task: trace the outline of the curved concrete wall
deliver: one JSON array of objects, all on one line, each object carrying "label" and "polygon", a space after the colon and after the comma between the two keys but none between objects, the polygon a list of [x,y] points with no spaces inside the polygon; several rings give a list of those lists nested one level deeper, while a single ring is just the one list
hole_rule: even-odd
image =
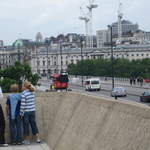
[{"label": "curved concrete wall", "polygon": [[129,102],[123,102],[114,100],[91,96],[76,93],[60,92],[53,92],[51,93],[37,93],[37,118],[40,131],[41,135],[47,143],[48,143],[52,150],[149,150],[150,144],[150,108],[141,104],[136,104]]}]

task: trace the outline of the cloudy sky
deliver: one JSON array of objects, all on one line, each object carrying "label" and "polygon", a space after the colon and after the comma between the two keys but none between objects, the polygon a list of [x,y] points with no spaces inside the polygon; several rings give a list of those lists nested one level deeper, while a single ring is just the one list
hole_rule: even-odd
[{"label": "cloudy sky", "polygon": [[[10,44],[18,38],[22,38],[35,39],[36,32],[41,32],[45,38],[46,37],[55,36],[61,33],[71,33],[69,32],[84,33],[85,31],[84,27],[84,23],[77,18],[81,15],[80,9],[80,5],[86,13],[87,11],[86,6],[90,0],[0,0],[0,39],[4,40],[4,44]],[[150,0],[94,0],[100,6],[93,11],[93,30],[95,34],[98,29],[106,29],[107,25],[117,20],[117,11],[119,2],[123,2],[123,7],[124,19],[126,19],[139,24],[140,28],[147,31],[150,31],[149,8],[150,4]]]}]

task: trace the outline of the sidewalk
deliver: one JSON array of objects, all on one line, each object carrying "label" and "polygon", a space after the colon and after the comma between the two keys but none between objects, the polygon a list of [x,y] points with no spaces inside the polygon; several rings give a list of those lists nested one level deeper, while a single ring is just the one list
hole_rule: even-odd
[{"label": "sidewalk", "polygon": [[[133,88],[148,89],[150,89],[150,83],[143,83],[143,86],[142,87],[136,83],[134,86],[132,83],[132,87],[128,81],[122,81],[114,80],[114,85],[117,86],[123,86]],[[81,79],[79,78],[71,78],[70,81],[71,84],[79,85],[80,87],[81,83]],[[108,80],[106,81],[102,79],[100,79],[100,80],[102,84],[106,84],[111,85],[112,84],[112,80]]]},{"label": "sidewalk", "polygon": [[[142,87],[136,83],[134,86],[134,84],[130,85],[130,83],[126,81],[123,82],[119,81],[114,81],[114,84],[117,86],[123,86],[136,88],[145,89],[150,89],[150,84],[148,83],[143,83],[143,86]],[[104,84],[112,84],[112,81],[110,80],[104,81],[106,80],[101,80],[101,83]]]}]

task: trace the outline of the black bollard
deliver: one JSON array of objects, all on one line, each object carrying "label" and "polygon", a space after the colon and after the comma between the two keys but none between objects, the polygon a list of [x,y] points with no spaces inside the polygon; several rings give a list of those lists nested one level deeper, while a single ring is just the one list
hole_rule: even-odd
[{"label": "black bollard", "polygon": [[117,95],[115,95],[115,100],[117,100]]}]

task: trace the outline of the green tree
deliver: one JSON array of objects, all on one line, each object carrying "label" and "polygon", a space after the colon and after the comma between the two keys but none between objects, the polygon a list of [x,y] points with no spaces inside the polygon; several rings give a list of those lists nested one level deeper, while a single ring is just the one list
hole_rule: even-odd
[{"label": "green tree", "polygon": [[[68,66],[68,73],[73,75],[77,75],[94,76],[112,76],[111,59],[92,59],[88,60],[84,60],[80,61],[76,64],[72,64]],[[132,76],[136,77],[140,76],[144,78],[150,78],[150,59],[148,58],[140,60],[133,60],[131,61],[127,59],[120,58],[118,59],[114,59],[114,73],[115,77],[125,77],[129,78]]]},{"label": "green tree", "polygon": [[[0,77],[2,77],[0,84],[4,92],[9,92],[9,88],[12,83],[17,83],[19,86],[21,90],[22,83],[25,79],[26,80],[30,81],[33,85],[37,85],[37,83],[40,78],[38,74],[33,74],[30,66],[26,64],[21,64],[18,62],[16,62],[14,66],[11,66],[3,70],[0,70]],[[6,83],[5,84],[5,85],[2,84]]]}]

